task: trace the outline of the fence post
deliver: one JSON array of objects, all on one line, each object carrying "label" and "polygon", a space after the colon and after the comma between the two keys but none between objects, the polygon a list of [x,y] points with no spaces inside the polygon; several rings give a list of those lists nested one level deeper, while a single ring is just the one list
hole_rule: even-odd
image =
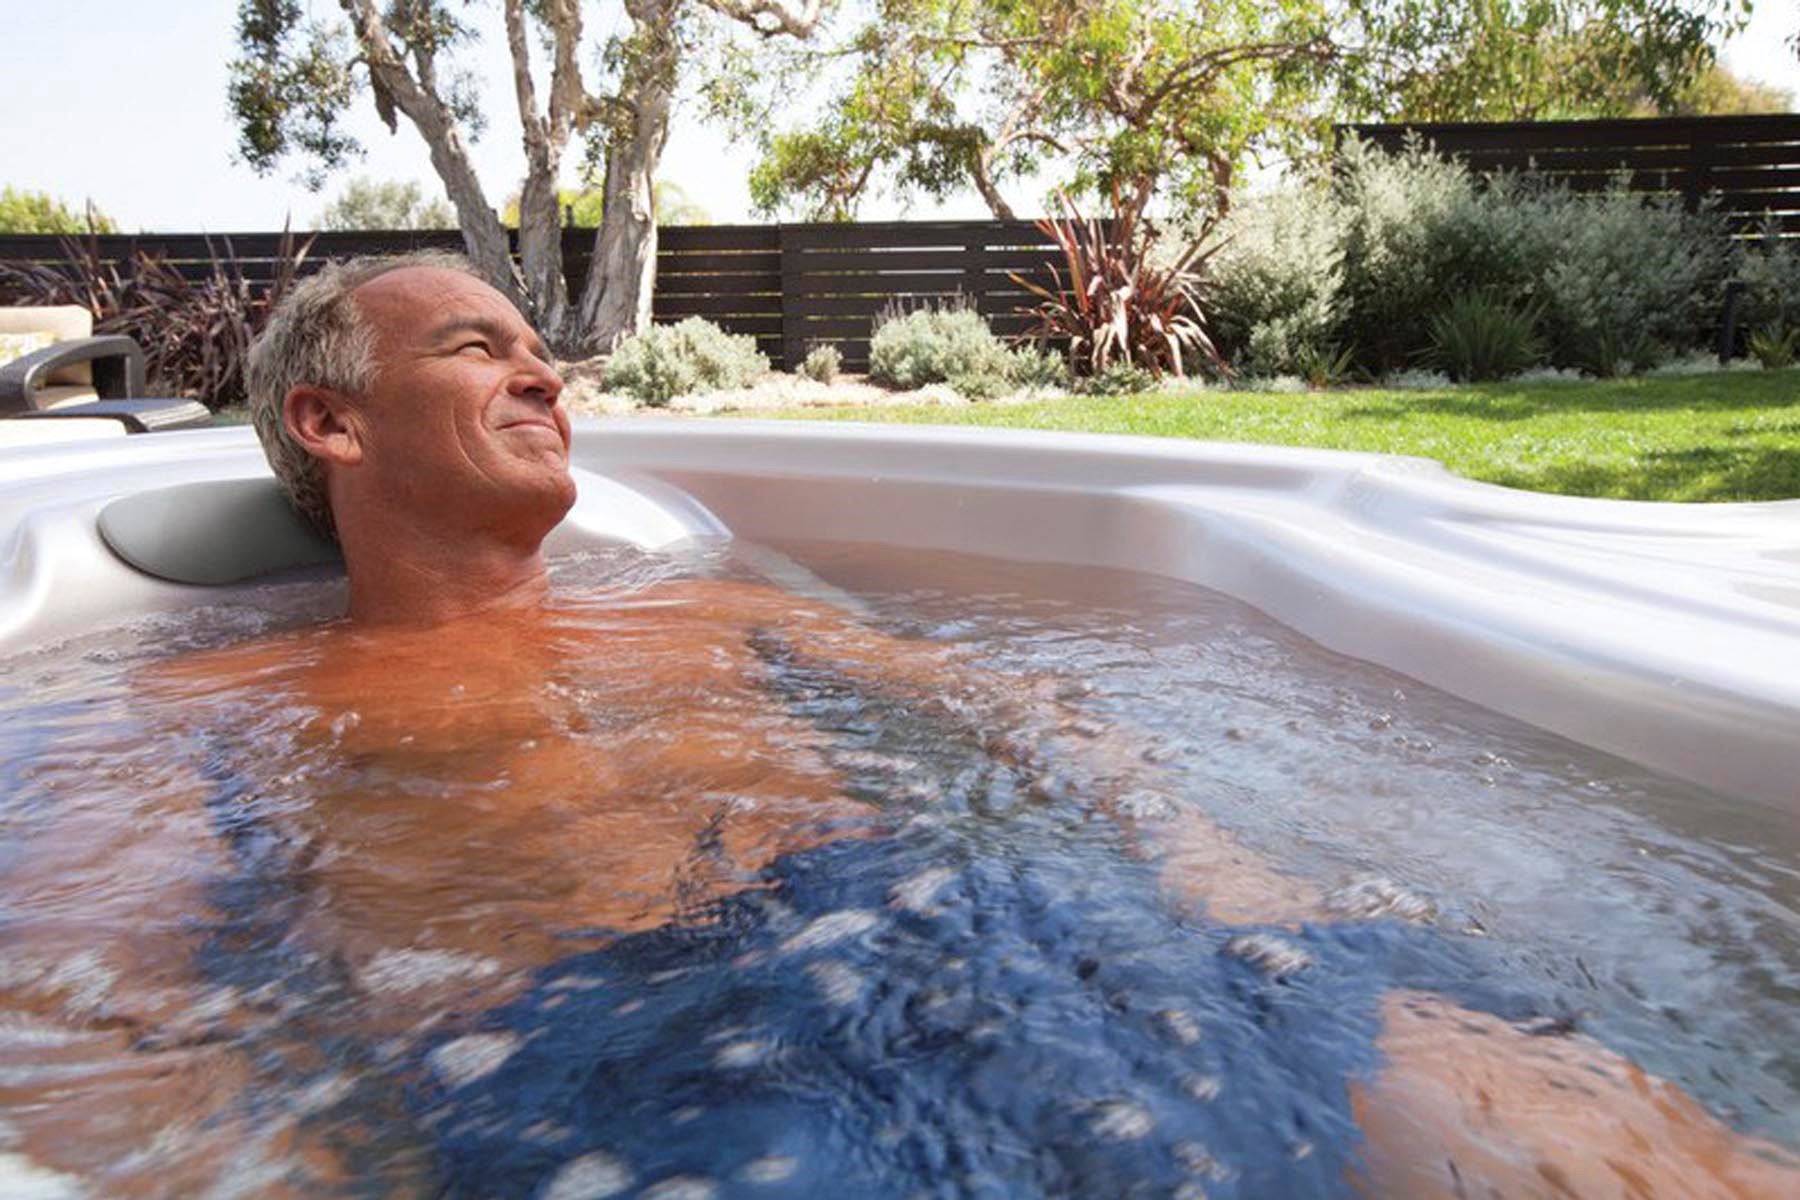
[{"label": "fence post", "polygon": [[987,289],[987,280],[985,268],[985,256],[990,241],[978,233],[964,242],[965,267],[960,288],[966,292],[972,309],[985,318],[987,314],[984,305]]},{"label": "fence post", "polygon": [[1689,144],[1689,168],[1685,175],[1683,191],[1684,204],[1688,212],[1698,211],[1706,193],[1711,187],[1715,146],[1713,142],[1696,140]]},{"label": "fence post", "polygon": [[782,347],[783,370],[797,371],[805,357],[803,296],[800,281],[801,256],[797,238],[788,224],[777,224],[777,235],[780,257],[781,281]]}]

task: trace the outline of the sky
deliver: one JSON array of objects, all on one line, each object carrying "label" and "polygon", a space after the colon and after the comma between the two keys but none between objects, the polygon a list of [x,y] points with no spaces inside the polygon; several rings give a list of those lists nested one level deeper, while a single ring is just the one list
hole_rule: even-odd
[{"label": "sky", "polygon": [[[233,158],[236,136],[226,97],[228,65],[233,55],[235,0],[0,0],[0,184],[47,192],[76,206],[89,198],[125,230],[234,232],[279,228],[291,216],[295,227],[307,227],[350,176],[415,180],[441,195],[422,141],[402,117],[398,134],[389,134],[363,100],[348,124],[369,151],[366,158],[329,180],[323,193],[310,193],[284,170],[262,177]],[[678,112],[663,160],[661,177],[675,182],[718,222],[755,221],[745,181],[754,156],[750,146],[734,144],[726,131]],[[522,164],[503,39],[494,36],[477,47],[471,64],[490,84],[489,130],[472,151],[490,201],[498,206],[516,188]],[[1800,0],[1759,0],[1749,28],[1725,48],[1726,63],[1739,75],[1800,93],[1800,64],[1782,42],[1800,26]],[[868,219],[988,216],[986,207],[972,193],[940,204],[922,203],[905,210],[889,200],[866,204],[860,214]],[[332,0],[307,0],[323,16],[337,13]]]}]

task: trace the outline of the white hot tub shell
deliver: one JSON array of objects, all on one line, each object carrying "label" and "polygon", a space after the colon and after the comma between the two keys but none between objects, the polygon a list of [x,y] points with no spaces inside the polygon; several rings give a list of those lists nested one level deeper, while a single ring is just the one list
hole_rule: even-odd
[{"label": "white hot tub shell", "polygon": [[[1800,502],[1717,505],[1630,503],[1549,496],[1470,483],[1423,459],[1176,440],[943,428],[727,421],[577,420],[574,448],[582,499],[549,544],[553,553],[618,538],[654,548],[691,536],[844,540],[1039,562],[1124,568],[1204,585],[1242,600],[1333,650],[1370,661],[1578,741],[1750,801],[1800,809]],[[97,515],[111,501],[187,482],[265,477],[268,471],[251,430],[238,428],[0,450],[0,654],[147,614],[216,601],[216,589],[168,583],[126,566],[98,536]]]}]

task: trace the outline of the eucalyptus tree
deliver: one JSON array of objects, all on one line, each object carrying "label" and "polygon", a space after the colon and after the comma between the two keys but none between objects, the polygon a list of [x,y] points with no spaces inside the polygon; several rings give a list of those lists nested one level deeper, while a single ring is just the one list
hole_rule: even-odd
[{"label": "eucalyptus tree", "polygon": [[[654,182],[682,74],[702,61],[710,42],[737,29],[759,42],[810,36],[832,0],[622,0],[621,5],[584,5],[581,0],[499,0],[499,19],[484,30],[466,4],[443,0],[339,0],[336,19],[311,19],[300,0],[241,0],[237,17],[238,58],[232,63],[229,96],[240,131],[239,152],[250,165],[267,172],[291,156],[301,161],[312,184],[361,151],[342,120],[364,94],[391,131],[402,117],[423,137],[476,269],[520,306],[559,352],[570,355],[610,349],[619,337],[647,325],[654,277],[656,241]],[[504,37],[511,59],[511,92],[521,120],[523,161],[517,262],[510,253],[508,233],[470,160],[469,144],[483,129],[481,91],[457,53],[484,32]],[[570,297],[562,254],[558,183],[565,157],[577,139],[601,167],[604,201],[586,282],[579,297]],[[604,9],[605,38],[588,40],[588,8]]]},{"label": "eucalyptus tree", "polygon": [[82,212],[45,192],[9,187],[0,188],[0,233],[47,234],[116,233],[116,226],[112,219],[88,201]]},{"label": "eucalyptus tree", "polygon": [[1346,75],[1340,107],[1350,118],[1425,121],[1520,121],[1667,114],[1692,111],[1717,63],[1719,46],[1746,23],[1753,0],[1473,0],[1463,3],[1423,3],[1419,0],[1352,0],[1358,22],[1367,37],[1358,54],[1358,69]]},{"label": "eucalyptus tree", "polygon": [[1189,208],[1224,199],[1245,153],[1260,143],[1285,138],[1308,119],[1323,79],[1340,52],[1324,0],[872,0],[834,43],[796,51],[795,57],[817,65],[809,74],[832,80],[834,94],[818,118],[768,134],[751,182],[752,197],[763,210],[798,209],[818,218],[847,218],[874,186],[941,198],[971,186],[999,219],[1015,217],[1008,188],[1049,168],[1077,192],[1161,190]]},{"label": "eucalyptus tree", "polygon": [[[1712,64],[1717,44],[1748,12],[1748,0],[867,0],[842,13],[834,37],[792,47],[770,102],[750,191],[759,208],[842,220],[876,189],[942,198],[970,187],[1000,219],[1014,216],[1016,190],[1031,180],[1097,196],[1155,194],[1166,211],[1219,213],[1246,163],[1272,152],[1288,158],[1318,155],[1329,145],[1332,121],[1387,118],[1444,120],[1630,109],[1635,103],[1671,107],[1687,82]],[[828,98],[796,122],[773,119],[794,110],[794,79],[820,79]]]},{"label": "eucalyptus tree", "polygon": [[349,181],[341,194],[320,212],[317,223],[319,228],[337,231],[360,230],[420,230],[453,228],[456,222],[453,212],[442,199],[427,197],[419,182],[406,180],[380,180],[358,177]]}]

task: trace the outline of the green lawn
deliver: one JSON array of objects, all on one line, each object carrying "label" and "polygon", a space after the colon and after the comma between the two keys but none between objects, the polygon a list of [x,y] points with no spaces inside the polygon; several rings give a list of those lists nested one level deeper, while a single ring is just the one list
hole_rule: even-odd
[{"label": "green lawn", "polygon": [[1429,457],[1470,478],[1521,488],[1577,495],[1653,500],[1742,501],[1800,498],[1800,368],[1769,372],[1735,372],[1671,378],[1467,386],[1430,391],[1349,390],[1293,395],[1219,391],[1194,394],[1062,399],[1023,405],[790,410],[770,415],[786,418],[953,424],[1151,435],[1400,453]]}]

